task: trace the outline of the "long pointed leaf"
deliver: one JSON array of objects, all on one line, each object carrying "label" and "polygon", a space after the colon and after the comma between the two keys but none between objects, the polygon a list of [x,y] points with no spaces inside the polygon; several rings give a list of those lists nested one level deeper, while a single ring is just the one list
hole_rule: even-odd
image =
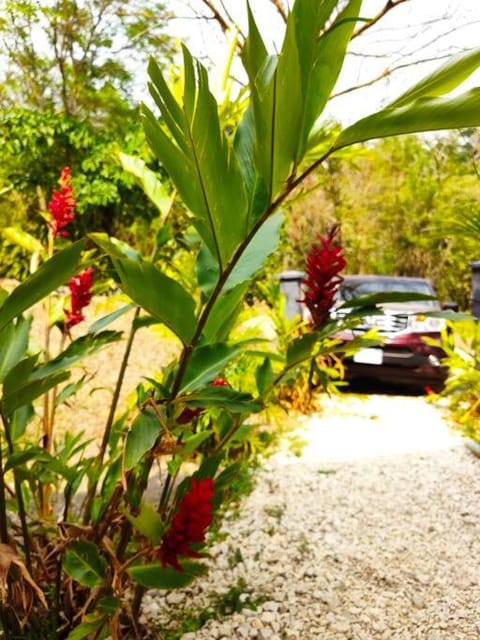
[{"label": "long pointed leaf", "polygon": [[[199,63],[195,66],[188,50],[184,48],[184,84],[183,105],[172,105],[173,96],[169,93],[165,82],[157,68],[152,78],[152,84],[162,99],[156,101],[164,118],[163,124],[169,129],[170,137],[148,109],[144,108],[144,124],[147,138],[152,148],[169,173],[180,195],[194,216],[193,222],[202,238],[223,269],[247,232],[248,205],[243,178],[237,160],[220,128],[217,104],[209,88],[206,69]],[[180,110],[182,114],[183,138],[179,142],[179,132]]]},{"label": "long pointed leaf", "polygon": [[85,240],[80,240],[58,253],[41,265],[38,270],[15,289],[6,299],[0,309],[0,330],[14,318],[32,306],[60,286],[64,284],[77,273],[79,266],[82,251],[85,245]]},{"label": "long pointed leaf", "polygon": [[423,98],[403,107],[389,108],[362,119],[343,131],[335,143],[334,148],[338,149],[361,142],[373,139],[415,132],[451,129],[480,126],[480,88],[475,88],[456,97],[436,98]]},{"label": "long pointed leaf", "polygon": [[68,379],[70,374],[62,371],[48,376],[41,379],[28,381],[23,384],[19,385],[12,389],[10,393],[3,395],[2,402],[3,409],[7,415],[11,415],[16,409],[30,404],[37,398],[44,394],[52,388]]},{"label": "long pointed leaf", "polygon": [[403,106],[417,99],[423,97],[438,97],[453,90],[472,74],[480,66],[480,49],[476,49],[467,52],[463,52],[448,59],[447,62],[434,72],[409,89],[395,100],[387,106],[391,108]]},{"label": "long pointed leaf", "polygon": [[249,282],[244,282],[223,294],[217,299],[209,316],[203,331],[203,338],[206,343],[212,343],[226,341],[230,331],[236,320],[243,304],[243,299],[249,286]]},{"label": "long pointed leaf", "polygon": [[255,153],[256,139],[255,124],[253,112],[251,105],[246,111],[237,129],[234,142],[234,147],[244,179],[247,192],[248,207],[247,220],[247,228],[250,229],[257,219],[265,210],[268,204],[268,193],[264,182],[256,168],[255,163]]},{"label": "long pointed leaf", "polygon": [[[361,8],[362,0],[351,0],[337,18],[329,29],[318,40],[318,33],[313,32],[308,26],[311,19],[315,29],[323,27],[336,3],[331,0],[325,3],[320,3],[315,0],[309,0],[305,3],[299,2],[295,4],[293,11],[298,11],[299,15],[296,21],[297,31],[296,36],[300,54],[300,62],[305,103],[302,129],[300,134],[296,161],[301,160],[305,152],[312,128],[324,109],[337,80],[343,65],[347,47]],[[314,48],[312,61],[310,50],[313,43]],[[306,9],[303,4],[309,7],[309,14],[305,15]],[[309,41],[306,42],[305,32],[309,34]]]},{"label": "long pointed leaf", "polygon": [[161,322],[168,326],[185,344],[193,337],[196,325],[195,310],[195,302],[188,292],[176,281],[159,271],[153,264],[143,261],[137,261],[125,260],[114,260],[114,264],[121,281],[123,291],[136,303]]},{"label": "long pointed leaf", "polygon": [[76,581],[83,585],[91,588],[103,584],[105,578],[107,565],[106,561],[100,554],[97,547],[94,543],[84,540],[74,540],[67,545],[63,561],[63,568],[68,575]]},{"label": "long pointed leaf", "polygon": [[214,379],[232,358],[239,353],[241,347],[237,345],[228,345],[224,343],[218,343],[199,347],[194,351],[190,360],[182,382],[181,393],[193,391],[203,386]]},{"label": "long pointed leaf", "polygon": [[262,225],[249,244],[230,275],[223,290],[227,291],[248,280],[260,269],[268,256],[273,253],[278,244],[280,236],[280,231],[284,217],[281,211],[272,216]]},{"label": "long pointed leaf", "polygon": [[160,212],[163,220],[168,215],[172,203],[172,199],[164,185],[159,179],[157,174],[151,170],[145,165],[144,161],[136,157],[122,153],[120,153],[119,157],[123,168],[135,177],[142,188],[145,194]]},{"label": "long pointed leaf", "polygon": [[125,450],[124,465],[126,470],[130,470],[140,461],[144,454],[152,448],[163,429],[157,417],[153,411],[149,410],[145,410],[136,417],[132,424],[127,436]]},{"label": "long pointed leaf", "polygon": [[95,334],[88,333],[78,338],[70,343],[67,348],[54,359],[42,366],[38,367],[32,375],[30,380],[37,380],[58,371],[62,371],[70,368],[88,356],[92,355],[111,343],[119,341],[122,337],[122,332],[114,331],[105,331]]},{"label": "long pointed leaf", "polygon": [[19,317],[15,323],[13,322],[7,325],[0,333],[0,383],[4,381],[5,377],[12,368],[25,356],[28,346],[29,334],[31,326],[31,318]]}]

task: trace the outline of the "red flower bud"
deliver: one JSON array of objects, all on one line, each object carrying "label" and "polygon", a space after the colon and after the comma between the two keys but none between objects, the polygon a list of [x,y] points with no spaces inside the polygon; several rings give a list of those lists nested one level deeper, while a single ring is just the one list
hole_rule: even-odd
[{"label": "red flower bud", "polygon": [[321,328],[328,319],[330,311],[334,303],[337,290],[343,279],[339,274],[341,270],[345,268],[346,262],[342,251],[342,247],[336,244],[335,239],[338,227],[334,226],[327,236],[318,236],[318,242],[311,247],[307,257],[306,276],[303,281],[305,293],[302,301],[310,311],[313,328]]},{"label": "red flower bud", "polygon": [[206,532],[213,519],[213,511],[214,483],[212,478],[204,478],[198,481],[193,477],[189,490],[184,494],[179,503],[178,508],[172,520],[170,527],[162,539],[159,554],[160,561],[164,567],[169,565],[178,570],[183,571],[177,556],[192,557],[200,557],[197,552],[191,549],[191,545],[204,543]]},{"label": "red flower bud", "polygon": [[71,328],[85,319],[82,313],[82,309],[90,303],[92,295],[91,289],[93,284],[93,269],[89,267],[70,280],[68,284],[71,296],[70,301],[70,309],[64,309],[65,317],[65,324],[67,328]]},{"label": "red flower bud", "polygon": [[66,167],[62,170],[59,182],[61,189],[53,191],[52,198],[48,206],[52,219],[48,223],[53,232],[54,237],[61,236],[68,236],[69,232],[61,230],[66,226],[74,219],[74,210],[76,203],[70,183],[70,175],[71,171],[69,167]]}]

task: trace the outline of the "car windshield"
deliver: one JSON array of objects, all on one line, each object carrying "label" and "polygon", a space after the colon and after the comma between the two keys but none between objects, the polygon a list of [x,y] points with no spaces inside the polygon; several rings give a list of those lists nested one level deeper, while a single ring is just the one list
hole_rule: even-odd
[{"label": "car windshield", "polygon": [[[339,291],[339,299],[343,301],[348,301],[354,298],[379,293],[399,292],[402,293],[413,293],[431,296],[435,295],[428,281],[420,280],[410,280],[398,278],[381,278],[377,279],[371,278],[363,280],[361,279],[350,279],[347,277],[342,284]],[[435,301],[422,301],[422,304],[434,306],[438,303]]]}]

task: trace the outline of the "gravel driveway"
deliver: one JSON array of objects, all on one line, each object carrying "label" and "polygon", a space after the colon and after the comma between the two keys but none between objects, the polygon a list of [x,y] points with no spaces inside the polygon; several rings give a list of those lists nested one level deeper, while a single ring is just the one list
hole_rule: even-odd
[{"label": "gravel driveway", "polygon": [[182,640],[227,640],[249,638],[260,640],[371,640],[477,640],[480,636],[480,461],[467,451],[460,438],[449,431],[439,410],[421,397],[344,395],[327,401],[323,415],[304,418],[298,432],[307,443],[300,458],[287,450],[277,453],[260,473],[253,493],[243,502],[240,516],[225,520],[224,529],[230,535],[212,549],[212,568],[208,576],[188,589],[165,594],[150,592],[145,601],[145,610],[162,626],[175,619],[181,607],[199,610],[209,606],[211,592],[225,593],[233,586],[243,586],[238,601],[246,605],[238,612],[206,623],[201,630],[184,634]]}]

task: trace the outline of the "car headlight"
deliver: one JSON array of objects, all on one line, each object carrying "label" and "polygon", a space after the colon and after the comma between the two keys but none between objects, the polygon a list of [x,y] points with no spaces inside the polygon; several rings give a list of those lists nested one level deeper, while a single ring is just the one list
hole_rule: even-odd
[{"label": "car headlight", "polygon": [[437,333],[443,330],[446,326],[446,320],[443,318],[433,317],[422,314],[410,315],[407,328],[413,332],[424,333]]}]

